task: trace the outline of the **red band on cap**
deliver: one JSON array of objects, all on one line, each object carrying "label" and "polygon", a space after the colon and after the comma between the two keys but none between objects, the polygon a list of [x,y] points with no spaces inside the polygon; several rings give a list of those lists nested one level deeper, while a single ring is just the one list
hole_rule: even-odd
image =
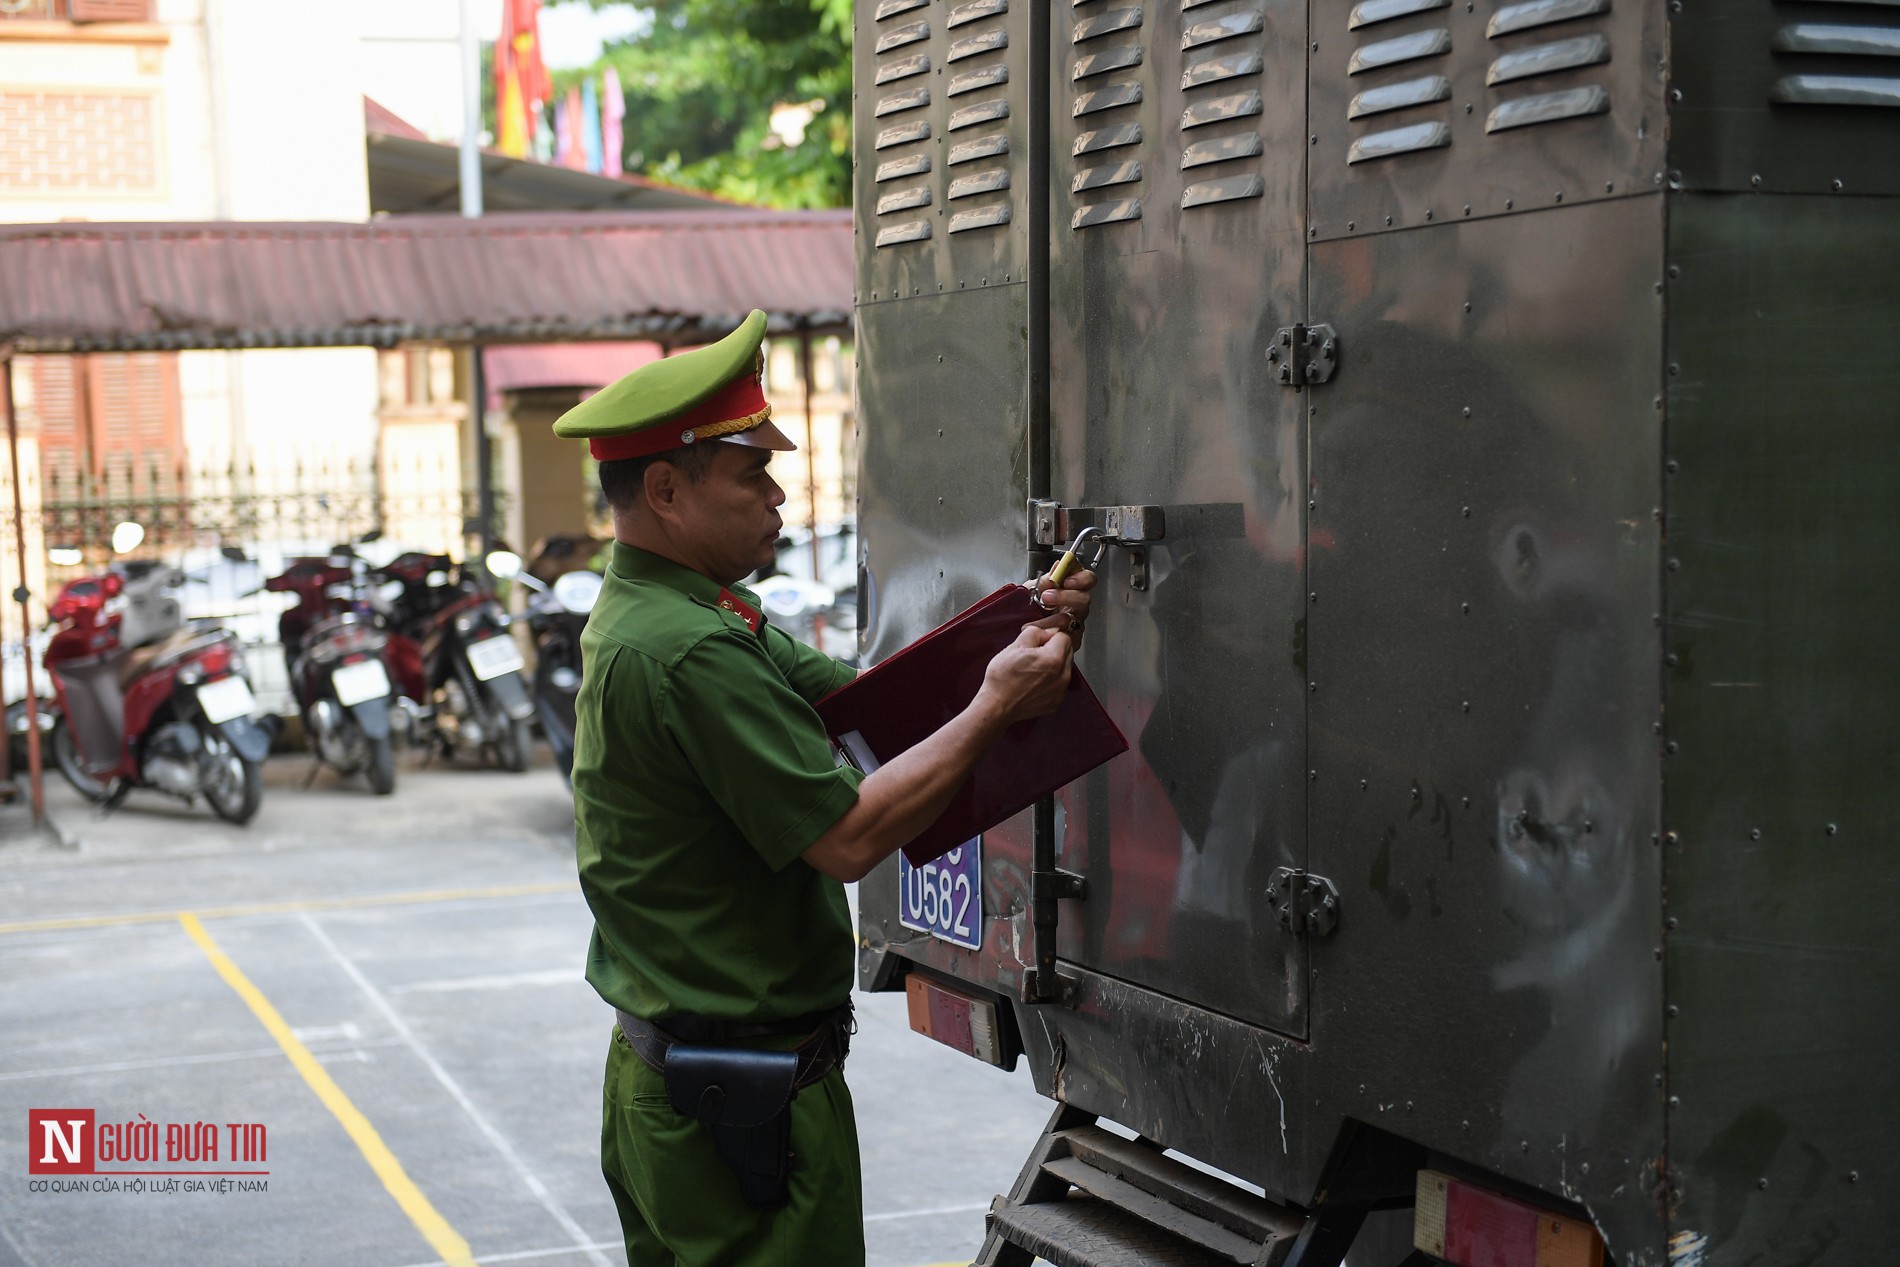
[{"label": "red band on cap", "polygon": [[748,375],[731,383],[697,406],[656,426],[625,434],[590,438],[590,452],[597,461],[610,461],[647,456],[690,443],[685,437],[686,432],[760,414],[767,408],[761,381]]}]

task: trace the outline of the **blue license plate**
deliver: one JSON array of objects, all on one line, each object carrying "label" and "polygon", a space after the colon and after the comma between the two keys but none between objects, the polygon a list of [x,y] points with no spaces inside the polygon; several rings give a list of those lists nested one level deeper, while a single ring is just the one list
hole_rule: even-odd
[{"label": "blue license plate", "polygon": [[929,863],[917,868],[899,853],[900,923],[972,950],[981,949],[983,928],[981,842],[979,835]]}]

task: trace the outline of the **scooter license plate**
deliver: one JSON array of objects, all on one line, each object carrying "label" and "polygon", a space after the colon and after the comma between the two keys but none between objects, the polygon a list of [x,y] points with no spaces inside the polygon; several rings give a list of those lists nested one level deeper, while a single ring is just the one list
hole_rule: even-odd
[{"label": "scooter license plate", "polygon": [[389,695],[391,690],[391,683],[383,664],[377,660],[371,659],[338,667],[332,674],[332,687],[339,703],[346,708]]},{"label": "scooter license plate", "polygon": [[983,938],[981,839],[979,835],[922,867],[914,867],[899,853],[899,915],[902,924],[968,949],[980,950]]},{"label": "scooter license plate", "polygon": [[523,669],[526,662],[510,637],[494,636],[468,645],[467,654],[470,665],[478,681],[487,681],[506,673]]},{"label": "scooter license plate", "polygon": [[198,702],[207,719],[215,726],[253,713],[255,705],[253,694],[243,678],[234,675],[201,685],[197,691]]}]

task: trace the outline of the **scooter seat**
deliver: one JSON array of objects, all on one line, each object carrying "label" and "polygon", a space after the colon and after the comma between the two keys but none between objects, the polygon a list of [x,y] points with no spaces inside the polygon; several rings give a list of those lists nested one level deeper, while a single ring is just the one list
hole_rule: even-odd
[{"label": "scooter seat", "polygon": [[118,680],[121,690],[129,689],[132,682],[155,666],[160,660],[170,654],[181,650],[202,637],[202,631],[186,627],[173,632],[159,641],[135,648],[128,653],[119,668]]}]

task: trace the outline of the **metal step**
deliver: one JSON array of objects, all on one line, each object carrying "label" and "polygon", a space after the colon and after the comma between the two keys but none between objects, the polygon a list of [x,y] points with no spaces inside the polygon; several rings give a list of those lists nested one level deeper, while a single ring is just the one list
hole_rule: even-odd
[{"label": "metal step", "polygon": [[1022,1263],[1024,1258],[1001,1252],[1005,1244],[1063,1267],[1132,1267],[1137,1264],[1177,1267],[1276,1267],[1284,1261],[1306,1224],[1306,1216],[1168,1157],[1157,1144],[1112,1134],[1081,1115],[1057,1113],[1011,1197],[993,1204],[983,1263]]},{"label": "metal step", "polygon": [[1230,1267],[1231,1260],[1183,1241],[1139,1217],[1089,1197],[1071,1197],[1060,1201],[1020,1206],[1001,1204],[991,1214],[991,1232],[1058,1267]]}]

